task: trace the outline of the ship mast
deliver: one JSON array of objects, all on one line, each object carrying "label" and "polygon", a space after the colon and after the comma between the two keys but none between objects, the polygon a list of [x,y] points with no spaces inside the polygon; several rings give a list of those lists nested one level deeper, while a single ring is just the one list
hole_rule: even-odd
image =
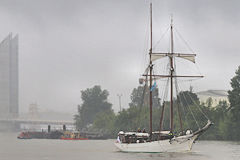
[{"label": "ship mast", "polygon": [[[170,132],[173,132],[173,75],[174,71],[173,60],[173,56],[169,56],[170,64]],[[173,55],[174,52],[173,47],[174,49],[173,42],[173,20],[171,16],[171,26],[170,24],[171,32],[171,48],[170,55]]]},{"label": "ship mast", "polygon": [[150,48],[149,52],[150,60],[149,64],[150,70],[150,87],[149,85],[150,89],[149,87],[150,92],[149,97],[149,105],[150,113],[149,111],[150,115],[150,123],[149,127],[150,139],[152,135],[152,88],[151,90],[152,86],[152,72],[153,68],[151,56],[152,54],[152,3],[150,3]]},{"label": "ship mast", "polygon": [[[142,75],[146,77],[146,80],[149,76],[150,85],[149,86],[150,93],[149,94],[149,112],[150,116],[149,119],[150,123],[149,124],[149,129],[150,139],[151,141],[152,131],[152,98],[153,84],[152,86],[153,76],[158,79],[161,78],[170,78],[170,131],[172,134],[174,129],[173,116],[173,79],[178,77],[185,78],[189,77],[190,78],[203,78],[203,76],[187,75],[175,75],[174,60],[175,57],[182,58],[186,60],[188,60],[194,63],[195,63],[195,58],[196,54],[178,53],[174,53],[173,26],[173,20],[171,16],[171,20],[170,28],[171,32],[171,36],[170,53],[153,53],[152,50],[153,35],[152,24],[152,3],[150,3],[150,40],[149,59],[149,64],[148,68],[150,72]],[[164,57],[168,57],[169,59],[170,67],[170,71],[168,75],[163,75],[153,74],[153,61]],[[163,118],[164,107],[163,105],[162,113],[160,121],[160,132],[162,128]],[[182,121],[180,113],[179,106],[178,108],[180,125],[182,131]]]}]

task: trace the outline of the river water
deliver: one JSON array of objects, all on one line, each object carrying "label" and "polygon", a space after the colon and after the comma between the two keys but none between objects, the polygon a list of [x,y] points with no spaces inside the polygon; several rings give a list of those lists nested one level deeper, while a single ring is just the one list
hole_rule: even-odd
[{"label": "river water", "polygon": [[182,153],[126,153],[118,152],[113,144],[115,140],[87,140],[77,141],[55,140],[43,140],[39,139],[21,140],[16,138],[17,134],[15,133],[0,133],[0,160],[240,160],[240,142],[209,141],[197,141],[193,147],[192,152]]}]

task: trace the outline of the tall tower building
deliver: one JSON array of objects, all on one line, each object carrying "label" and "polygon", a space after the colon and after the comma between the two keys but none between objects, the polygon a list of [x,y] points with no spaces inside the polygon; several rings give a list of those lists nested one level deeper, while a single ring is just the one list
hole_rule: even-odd
[{"label": "tall tower building", "polygon": [[19,110],[18,107],[18,37],[17,35],[13,37],[11,33],[0,43],[0,118],[16,118],[18,115]]}]

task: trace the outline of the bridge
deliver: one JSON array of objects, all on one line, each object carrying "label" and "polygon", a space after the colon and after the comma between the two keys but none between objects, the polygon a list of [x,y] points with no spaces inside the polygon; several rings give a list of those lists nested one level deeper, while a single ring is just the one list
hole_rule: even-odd
[{"label": "bridge", "polygon": [[49,125],[74,125],[74,122],[72,121],[64,121],[48,120],[41,120],[25,119],[0,119],[0,122],[14,123],[25,124],[36,124],[37,126],[37,124],[41,125],[39,124],[46,125],[44,124]]},{"label": "bridge", "polygon": [[62,125],[73,126],[75,125],[73,121],[64,121],[50,120],[46,120],[30,119],[0,119],[0,131],[17,131],[21,130],[21,125]]}]

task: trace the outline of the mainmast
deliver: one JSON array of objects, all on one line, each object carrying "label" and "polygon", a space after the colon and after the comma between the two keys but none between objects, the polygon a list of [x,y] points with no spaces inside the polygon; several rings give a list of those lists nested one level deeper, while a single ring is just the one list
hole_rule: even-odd
[{"label": "mainmast", "polygon": [[173,48],[174,48],[173,44],[174,46],[173,41],[173,20],[171,16],[171,27],[170,25],[171,31],[171,49],[169,58],[170,62],[170,68],[171,66],[170,71],[170,131],[173,132],[173,75],[174,71],[173,60],[173,55],[174,51]]},{"label": "mainmast", "polygon": [[150,89],[149,87],[150,92],[149,97],[149,103],[150,107],[149,105],[150,113],[149,111],[150,115],[150,122],[149,129],[150,137],[151,139],[152,131],[152,88],[151,90],[152,86],[152,72],[153,68],[151,56],[152,54],[152,3],[150,3],[150,48],[149,52],[150,60],[149,64],[150,70],[150,87],[149,85]]}]

